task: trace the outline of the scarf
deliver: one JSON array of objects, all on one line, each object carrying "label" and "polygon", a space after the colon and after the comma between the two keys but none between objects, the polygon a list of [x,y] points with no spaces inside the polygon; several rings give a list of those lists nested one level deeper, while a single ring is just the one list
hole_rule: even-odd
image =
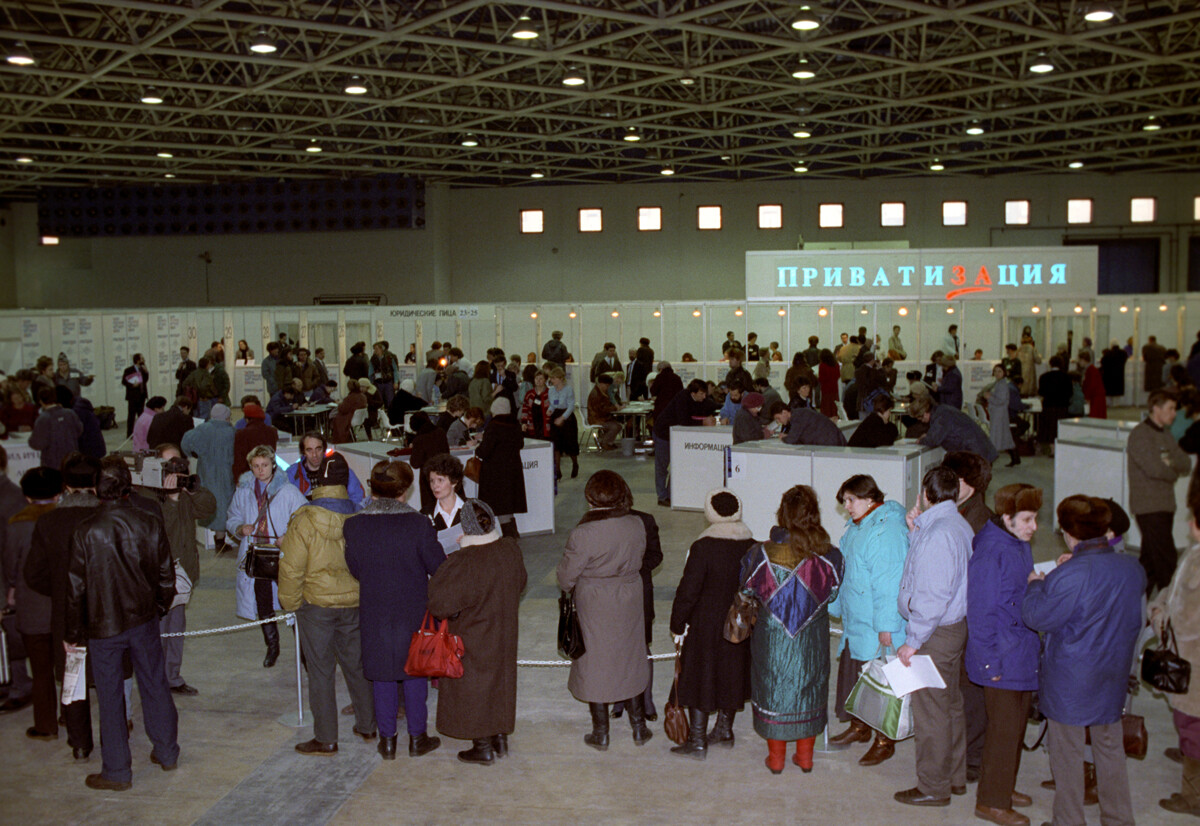
[{"label": "scarf", "polygon": [[883,504],[883,502],[874,502],[871,506],[863,515],[863,516],[856,519],[852,519],[852,522],[856,525],[860,524],[866,517]]},{"label": "scarf", "polygon": [[270,519],[269,510],[271,499],[268,493],[269,483],[265,485],[255,477],[254,489],[258,511],[253,531],[253,536],[262,539],[272,539],[270,531]]}]

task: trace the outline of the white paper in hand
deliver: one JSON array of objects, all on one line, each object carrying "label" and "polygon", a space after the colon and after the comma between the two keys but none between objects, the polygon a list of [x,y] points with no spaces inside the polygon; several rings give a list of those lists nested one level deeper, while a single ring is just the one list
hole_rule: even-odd
[{"label": "white paper in hand", "polygon": [[87,686],[85,666],[86,658],[86,648],[76,648],[75,650],[67,653],[66,655],[61,704],[65,705],[78,701],[83,701],[87,699]]},{"label": "white paper in hand", "polygon": [[459,541],[464,534],[464,531],[461,524],[457,524],[436,533],[438,540],[443,549],[444,553],[449,554],[459,549]]},{"label": "white paper in hand", "polygon": [[888,680],[889,686],[897,697],[903,697],[915,691],[925,688],[934,688],[945,689],[946,685],[930,656],[917,654],[910,658],[911,665],[907,667],[897,658],[883,667],[883,671]]},{"label": "white paper in hand", "polygon": [[1043,575],[1047,575],[1057,567],[1057,561],[1053,560],[1044,562],[1036,563],[1033,568],[1034,571]]}]

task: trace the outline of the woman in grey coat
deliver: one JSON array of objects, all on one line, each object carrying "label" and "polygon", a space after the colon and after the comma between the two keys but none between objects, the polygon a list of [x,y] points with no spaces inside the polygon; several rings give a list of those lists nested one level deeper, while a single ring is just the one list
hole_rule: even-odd
[{"label": "woman in grey coat", "polygon": [[556,572],[560,589],[574,592],[586,652],[572,664],[567,687],[576,698],[589,704],[592,720],[592,732],[584,737],[585,743],[599,750],[607,750],[609,739],[608,703],[623,701],[628,710],[635,745],[641,746],[653,736],[646,726],[644,693],[649,677],[646,662],[643,596],[640,570],[646,545],[646,534],[642,519],[629,513],[633,498],[627,483],[612,470],[602,470],[590,477],[584,491],[590,509],[571,532]]},{"label": "woman in grey coat", "polygon": [[1014,440],[1011,433],[1009,415],[1009,402],[1011,388],[1006,377],[1006,371],[1003,365],[997,364],[993,369],[994,385],[986,392],[989,418],[989,437],[997,452],[1008,452],[1010,457],[1010,467],[1020,463]]}]

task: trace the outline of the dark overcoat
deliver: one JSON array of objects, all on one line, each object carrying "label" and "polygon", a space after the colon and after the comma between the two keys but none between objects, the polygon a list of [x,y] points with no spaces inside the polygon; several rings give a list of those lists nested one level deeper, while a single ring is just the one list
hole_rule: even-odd
[{"label": "dark overcoat", "polygon": [[[463,677],[455,679],[439,678],[436,726],[441,734],[458,739],[470,740],[512,733],[515,726],[517,675],[518,619],[520,598],[527,576],[519,543],[511,537],[499,537],[485,544],[466,545],[451,555],[429,582],[429,610],[435,617],[450,617],[449,630],[463,639]],[[477,537],[464,536],[463,541],[470,542]]]},{"label": "dark overcoat", "polygon": [[523,513],[527,511],[526,495],[521,454],[525,439],[514,415],[507,414],[494,416],[485,428],[483,438],[474,454],[482,461],[479,483],[479,498],[490,506],[496,515],[507,515]]},{"label": "dark overcoat", "polygon": [[750,695],[750,645],[746,643],[734,644],[724,639],[722,628],[740,582],[740,566],[745,554],[754,543],[752,538],[739,539],[702,536],[692,544],[672,608],[670,627],[673,634],[682,634],[685,625],[690,626],[683,646],[678,695],[680,705],[708,712],[741,709]]}]

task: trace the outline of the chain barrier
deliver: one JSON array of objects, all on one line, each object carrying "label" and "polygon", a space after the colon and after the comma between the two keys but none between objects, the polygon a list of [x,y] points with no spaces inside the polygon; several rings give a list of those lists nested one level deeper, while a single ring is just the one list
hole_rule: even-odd
[{"label": "chain barrier", "polygon": [[290,624],[295,618],[295,613],[290,612],[267,618],[223,627],[193,631],[175,632],[160,634],[162,638],[173,637],[194,637],[214,635],[253,627],[285,620]]}]

